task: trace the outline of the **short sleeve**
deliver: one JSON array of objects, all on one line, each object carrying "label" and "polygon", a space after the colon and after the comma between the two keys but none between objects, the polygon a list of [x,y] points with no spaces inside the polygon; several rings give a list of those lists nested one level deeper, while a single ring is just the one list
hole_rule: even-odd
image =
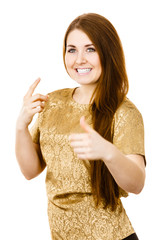
[{"label": "short sleeve", "polygon": [[40,119],[39,115],[38,117],[33,125],[30,130],[30,132],[32,139],[34,143],[39,144],[40,131],[39,130],[39,117]]},{"label": "short sleeve", "polygon": [[142,116],[141,114],[134,104],[127,99],[126,99],[116,112],[114,119],[114,126],[113,143],[117,148],[125,154],[139,154],[145,156],[144,141],[144,126]]}]

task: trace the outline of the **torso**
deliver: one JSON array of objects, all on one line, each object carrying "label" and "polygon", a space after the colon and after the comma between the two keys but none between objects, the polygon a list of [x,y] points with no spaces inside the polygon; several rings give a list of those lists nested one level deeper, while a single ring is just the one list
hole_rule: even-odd
[{"label": "torso", "polygon": [[82,132],[79,122],[81,116],[84,116],[88,124],[92,125],[90,112],[89,111],[89,105],[77,103],[73,98],[74,89],[63,89],[49,94],[49,100],[43,112],[39,118],[40,143],[42,154],[47,166],[46,184],[48,199],[48,213],[51,231],[52,235],[52,239],[67,239],[65,240],[80,239],[86,240],[90,239],[95,240],[99,239],[104,240],[120,240],[135,232],[127,216],[120,199],[116,211],[112,212],[110,208],[103,209],[103,204],[96,208],[93,198],[92,193],[90,173],[90,164],[89,160],[83,161],[77,158],[70,145],[68,138],[71,133],[77,133]]}]

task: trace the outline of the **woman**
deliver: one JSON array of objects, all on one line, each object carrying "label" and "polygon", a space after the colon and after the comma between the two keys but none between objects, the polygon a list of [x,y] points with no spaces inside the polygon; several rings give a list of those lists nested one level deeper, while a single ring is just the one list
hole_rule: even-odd
[{"label": "woman", "polygon": [[[100,15],[89,13],[77,17],[68,28],[64,40],[64,63],[69,76],[80,85],[74,89],[63,89],[53,92],[46,96],[39,94],[33,95],[34,91],[40,80],[36,80],[30,88],[24,98],[24,103],[17,121],[16,132],[16,156],[24,176],[28,179],[32,179],[42,172],[47,165],[46,183],[48,199],[48,213],[52,239],[98,239],[105,240],[138,239],[136,234],[127,216],[120,199],[122,196],[126,197],[128,192],[139,194],[143,188],[145,180],[144,134],[143,121],[140,113],[131,101],[126,98],[128,83],[123,52],[120,40],[115,29],[109,21]],[[28,127],[35,113],[40,113],[36,122],[29,133]]]}]

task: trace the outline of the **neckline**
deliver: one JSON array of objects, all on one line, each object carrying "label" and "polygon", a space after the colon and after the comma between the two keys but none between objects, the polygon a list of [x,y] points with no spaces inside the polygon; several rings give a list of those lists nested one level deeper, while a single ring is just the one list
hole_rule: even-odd
[{"label": "neckline", "polygon": [[77,102],[76,102],[73,97],[73,95],[75,91],[78,87],[74,87],[76,88],[72,88],[71,91],[70,97],[72,102],[76,105],[79,106],[88,107],[92,104],[87,104],[83,103],[85,104]]}]

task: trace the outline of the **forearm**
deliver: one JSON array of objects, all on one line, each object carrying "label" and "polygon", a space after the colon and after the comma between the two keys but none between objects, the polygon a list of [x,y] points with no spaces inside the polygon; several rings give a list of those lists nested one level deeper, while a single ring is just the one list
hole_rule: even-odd
[{"label": "forearm", "polygon": [[36,150],[30,134],[28,128],[20,129],[17,125],[16,130],[16,142],[15,149],[17,160],[20,166],[21,170],[23,174],[28,180],[33,178],[37,176],[43,170],[42,167],[40,160],[40,159]]},{"label": "forearm", "polygon": [[[108,155],[107,153],[103,155],[106,156],[102,159],[106,165],[117,183],[121,188],[128,192],[134,193],[137,194],[143,189],[145,178],[145,171],[143,165],[143,157],[138,155],[129,155],[127,156],[120,152],[113,144],[106,142],[106,146],[110,148],[110,155]],[[106,149],[105,151],[107,151],[107,147]]]},{"label": "forearm", "polygon": [[108,168],[113,177],[119,186],[127,192],[138,193],[141,191],[144,185],[145,177],[145,171],[144,158],[139,155],[129,155],[127,156],[122,153],[111,143],[105,139],[100,135],[86,123],[83,116],[80,121],[80,126],[84,129],[86,133],[78,134],[71,134],[69,138],[72,147],[79,158],[84,160],[87,159],[92,161],[93,160],[99,159],[103,160],[105,164]]}]

